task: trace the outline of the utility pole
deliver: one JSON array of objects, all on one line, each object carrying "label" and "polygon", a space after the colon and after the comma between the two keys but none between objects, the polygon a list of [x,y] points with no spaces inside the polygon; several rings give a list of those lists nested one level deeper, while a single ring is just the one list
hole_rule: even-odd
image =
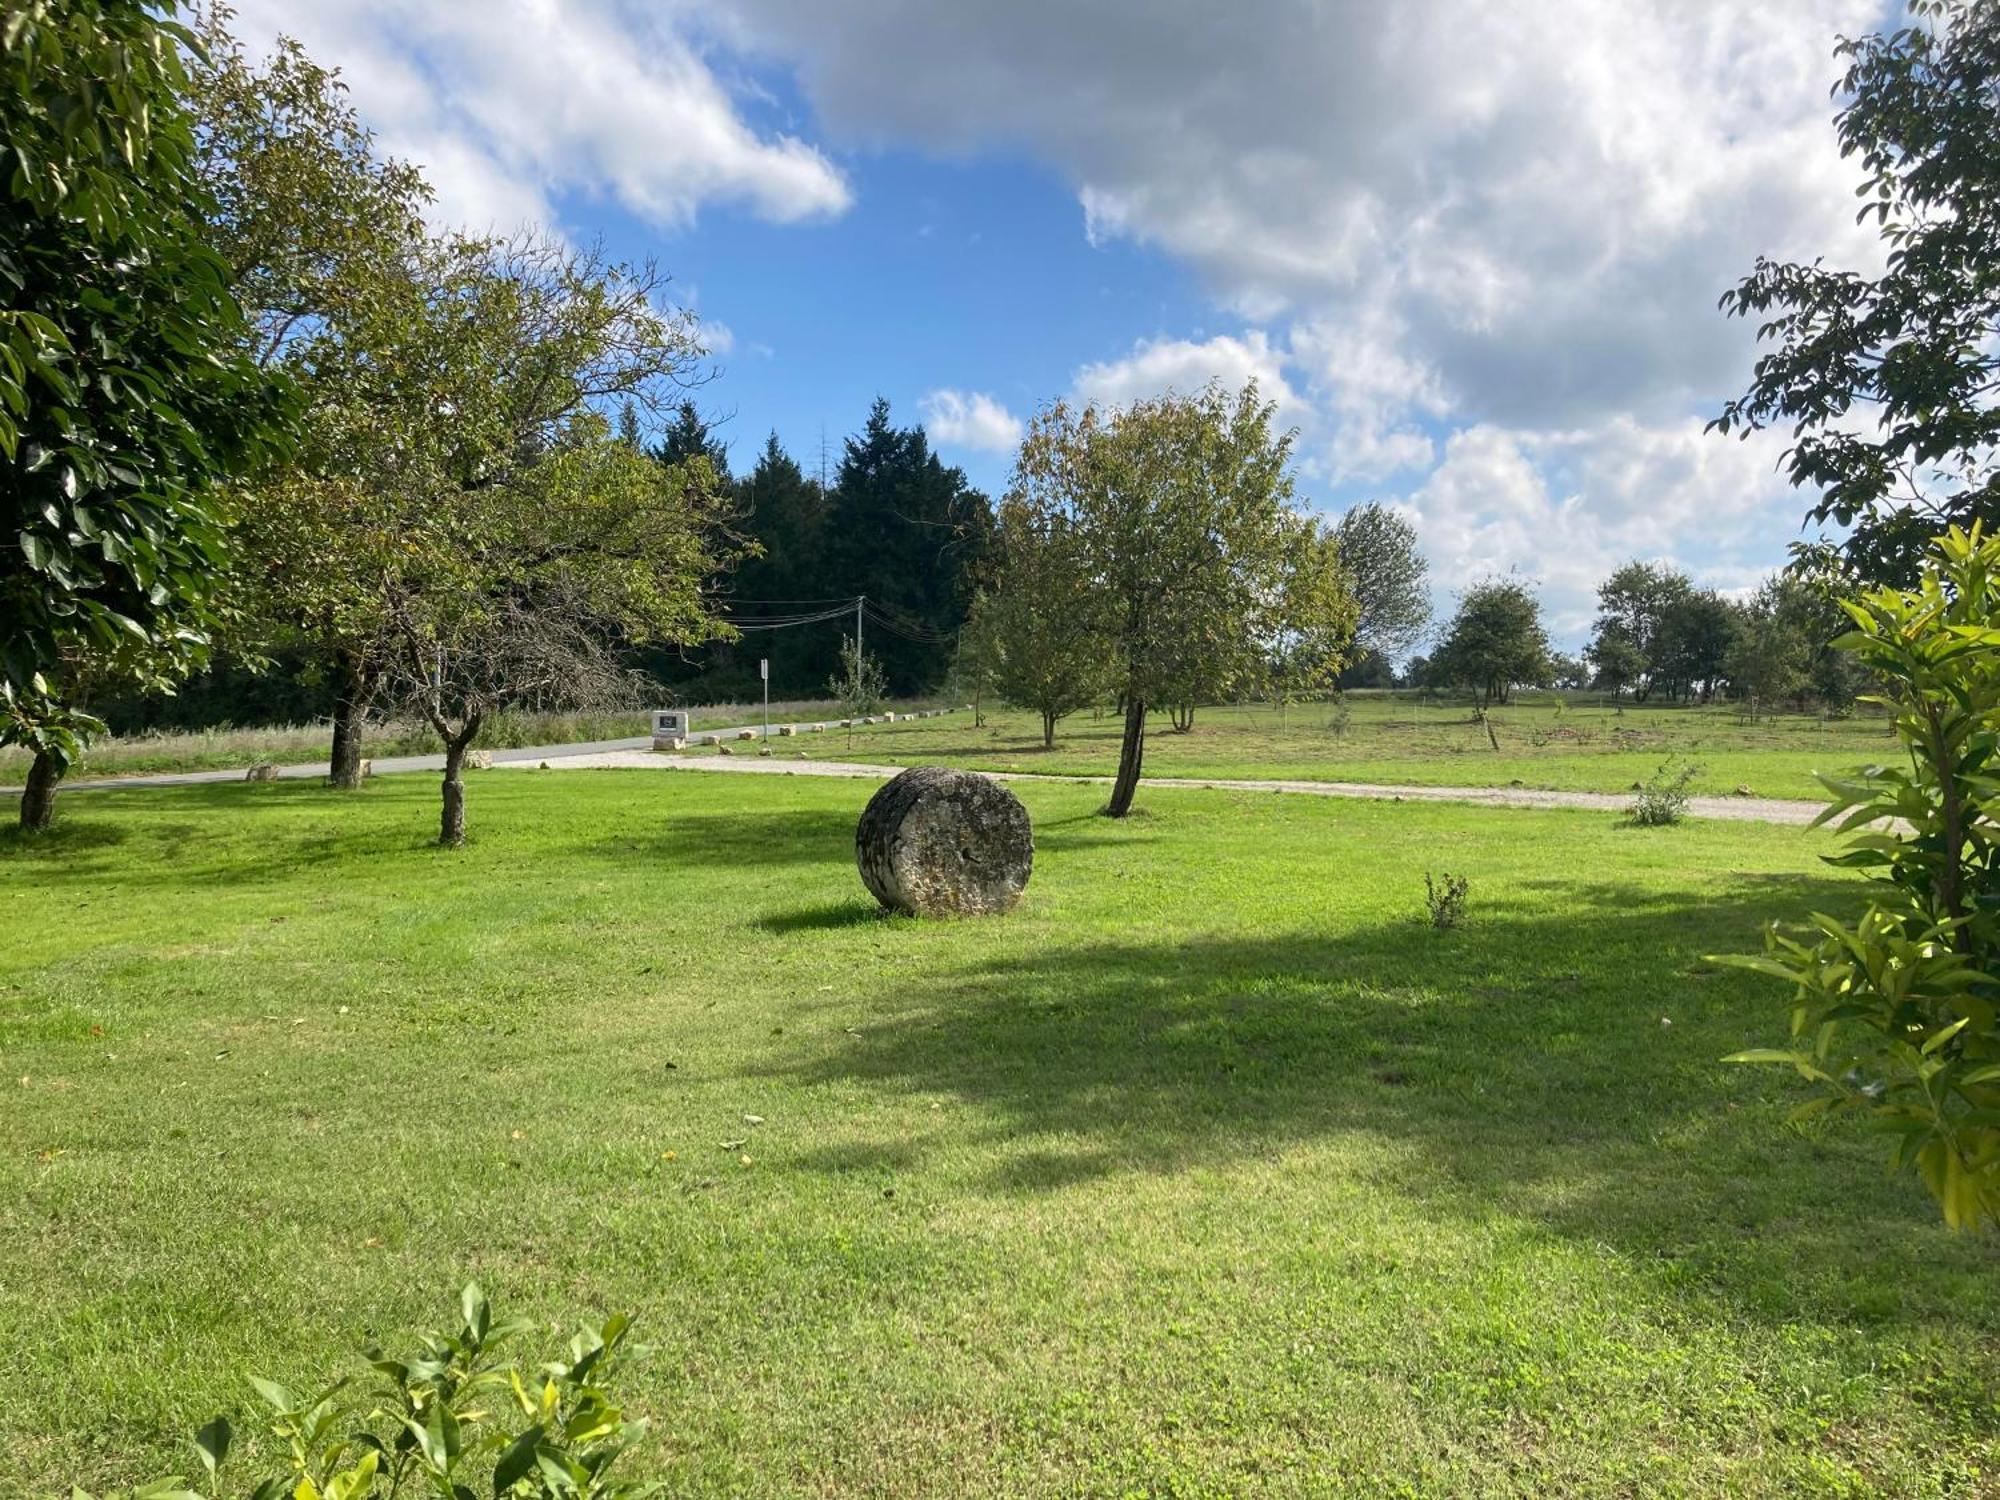
[{"label": "utility pole", "polygon": [[762,679],[763,695],[763,740],[768,742],[770,736],[769,713],[769,658],[761,658],[760,663],[760,675]]},{"label": "utility pole", "polygon": [[856,598],[855,662],[854,671],[854,693],[858,710],[863,658],[862,632],[863,628],[863,607],[865,603],[865,593]]}]

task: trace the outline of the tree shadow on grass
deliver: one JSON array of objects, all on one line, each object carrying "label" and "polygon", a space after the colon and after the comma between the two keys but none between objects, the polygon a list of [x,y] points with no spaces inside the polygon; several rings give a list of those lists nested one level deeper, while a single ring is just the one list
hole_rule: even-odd
[{"label": "tree shadow on grass", "polygon": [[1676,1289],[1767,1318],[1894,1319],[1918,1307],[1944,1317],[1958,1286],[1969,1318],[2000,1324],[1990,1284],[2000,1253],[1992,1239],[1946,1236],[1910,1181],[1885,1177],[1880,1139],[1845,1126],[1801,1137],[1782,1122],[1807,1092],[1789,1072],[1722,1064],[1727,1052],[1783,1040],[1786,995],[1771,981],[1705,963],[1707,953],[1755,950],[1763,921],[1856,907],[1863,888],[1850,878],[1735,877],[1701,895],[1571,882],[1566,903],[1526,898],[1483,906],[1464,929],[1439,934],[1414,921],[1339,931],[1202,937],[1175,944],[1096,943],[996,958],[909,988],[886,1017],[776,1070],[806,1084],[953,1094],[973,1105],[976,1188],[1003,1195],[1060,1191],[1125,1174],[1221,1168],[1327,1142],[1356,1147],[1426,1212],[1484,1219],[1499,1210],[1567,1238],[1613,1246]]}]

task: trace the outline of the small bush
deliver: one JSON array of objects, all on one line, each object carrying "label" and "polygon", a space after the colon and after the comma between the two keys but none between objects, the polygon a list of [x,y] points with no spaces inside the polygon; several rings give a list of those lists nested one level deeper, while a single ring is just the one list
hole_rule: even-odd
[{"label": "small bush", "polygon": [[1428,872],[1425,877],[1426,899],[1430,924],[1435,930],[1449,930],[1458,925],[1463,918],[1469,889],[1469,878],[1445,873],[1435,876]]},{"label": "small bush", "polygon": [[1690,799],[1689,786],[1702,769],[1699,765],[1682,763],[1670,758],[1659,767],[1652,778],[1641,786],[1630,811],[1634,823],[1643,827],[1673,826],[1683,819]]},{"label": "small bush", "polygon": [[[254,1376],[249,1380],[269,1409],[262,1422],[271,1466],[237,1492],[220,1475],[236,1435],[227,1417],[217,1416],[193,1440],[212,1497],[238,1492],[249,1500],[282,1500],[292,1496],[347,1500],[384,1500],[397,1494],[453,1497],[457,1500],[638,1500],[661,1486],[610,1476],[622,1451],[644,1436],[646,1422],[626,1419],[607,1391],[630,1320],[621,1316],[571,1339],[564,1357],[523,1369],[514,1361],[495,1358],[495,1350],[534,1326],[525,1319],[495,1320],[480,1288],[469,1285],[460,1295],[460,1325],[455,1333],[421,1335],[419,1351],[403,1359],[368,1349],[366,1359],[379,1378],[357,1391],[346,1378],[306,1396]],[[130,1500],[202,1500],[176,1476],[139,1486]]]},{"label": "small bush", "polygon": [[1785,981],[1792,1045],[1744,1051],[1730,1060],[1790,1066],[1820,1089],[1796,1114],[1833,1110],[1863,1115],[1895,1137],[1892,1164],[1918,1173],[1955,1229],[2000,1221],[2000,854],[2000,627],[2000,541],[1975,528],[1940,537],[1915,589],[1879,588],[1843,605],[1856,628],[1832,644],[1855,658],[1883,687],[1871,702],[1887,707],[1906,756],[1838,777],[1820,775],[1832,798],[1817,820],[1847,835],[1847,847],[1827,862],[1866,875],[1869,904],[1856,921],[1811,912],[1807,925],[1766,928],[1764,953],[1718,960]]}]

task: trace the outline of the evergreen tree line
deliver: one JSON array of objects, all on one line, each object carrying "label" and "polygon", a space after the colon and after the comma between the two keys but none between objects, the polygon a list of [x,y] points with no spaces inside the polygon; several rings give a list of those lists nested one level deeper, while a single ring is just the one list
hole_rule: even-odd
[{"label": "evergreen tree line", "polygon": [[[950,668],[971,600],[992,566],[994,515],[988,498],[933,452],[922,426],[896,427],[887,401],[878,398],[822,483],[770,433],[749,469],[735,474],[717,423],[691,398],[680,401],[663,431],[649,437],[634,406],[620,411],[620,438],[669,471],[695,458],[705,459],[726,488],[728,525],[745,554],[708,582],[728,618],[752,622],[830,611],[847,601],[866,598],[861,637],[893,696],[915,696],[939,688]],[[773,698],[820,697],[841,669],[841,645],[857,628],[851,606],[829,620],[775,629],[746,628],[736,640],[634,651],[632,664],[661,684],[662,696],[687,701],[746,701],[760,695],[759,658],[769,659]],[[115,731],[310,721],[331,715],[339,684],[310,651],[278,649],[254,667],[223,652],[213,667],[167,695],[134,693],[105,703],[102,712]]]}]

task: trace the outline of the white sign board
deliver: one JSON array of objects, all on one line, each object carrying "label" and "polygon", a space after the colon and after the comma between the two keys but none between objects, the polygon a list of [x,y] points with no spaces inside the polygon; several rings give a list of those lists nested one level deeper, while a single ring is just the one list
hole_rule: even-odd
[{"label": "white sign board", "polygon": [[769,663],[768,659],[760,659],[760,678],[765,681],[768,681],[769,675]]}]

